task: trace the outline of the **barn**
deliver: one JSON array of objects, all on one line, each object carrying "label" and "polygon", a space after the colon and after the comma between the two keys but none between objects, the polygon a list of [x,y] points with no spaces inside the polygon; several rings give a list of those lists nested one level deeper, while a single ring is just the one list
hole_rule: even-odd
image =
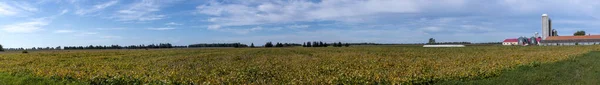
[{"label": "barn", "polygon": [[503,45],[518,45],[518,39],[505,39],[502,44]]},{"label": "barn", "polygon": [[600,35],[587,35],[583,36],[550,36],[540,42],[542,46],[543,45],[545,46],[558,45],[595,45],[600,44]]}]

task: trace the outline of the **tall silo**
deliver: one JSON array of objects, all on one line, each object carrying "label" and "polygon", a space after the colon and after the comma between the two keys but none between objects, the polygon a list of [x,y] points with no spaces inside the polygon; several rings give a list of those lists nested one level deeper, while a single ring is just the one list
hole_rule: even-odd
[{"label": "tall silo", "polygon": [[546,14],[542,14],[542,37],[541,35],[542,39],[546,40],[545,39],[549,36],[551,36],[552,31],[551,30],[551,22],[549,16]]}]

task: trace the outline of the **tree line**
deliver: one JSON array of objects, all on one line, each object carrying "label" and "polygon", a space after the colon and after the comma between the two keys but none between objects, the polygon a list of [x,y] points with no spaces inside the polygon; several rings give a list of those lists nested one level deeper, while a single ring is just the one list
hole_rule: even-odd
[{"label": "tree line", "polygon": [[[293,43],[282,43],[278,42],[275,44],[274,44],[271,42],[266,42],[265,45],[262,46],[267,47],[290,47],[297,46],[301,46],[301,44]],[[251,47],[254,47],[253,42]]]},{"label": "tree line", "polygon": [[[145,49],[168,48],[188,48],[211,47],[230,47],[239,48],[250,47],[252,48],[257,47],[252,42],[250,46],[245,44],[237,43],[213,43],[209,44],[207,43],[197,44],[193,44],[186,46],[176,46],[169,43],[159,43],[161,44],[137,45],[122,46],[118,45],[105,45],[107,46],[100,45],[78,46],[68,46],[60,47],[62,46],[54,47],[43,47],[21,48],[2,48],[2,45],[0,45],[0,51],[11,50],[62,50],[91,49]],[[346,43],[338,42],[328,43],[320,41],[315,41],[303,42],[302,44],[294,43],[282,43],[278,42],[276,43],[268,42],[263,45],[263,47],[292,47],[296,46],[309,47],[330,47],[328,46],[337,47],[348,47],[351,45],[412,45],[435,44],[500,44],[503,42],[485,42],[481,43],[461,42],[435,42],[435,39],[431,38],[428,43],[392,43],[388,44],[384,43]]]},{"label": "tree line", "polygon": [[327,47],[331,46],[336,47],[342,47],[344,46],[349,47],[350,44],[346,43],[342,44],[341,42],[327,43],[325,41],[325,43],[321,41],[311,41],[313,42],[308,41],[310,42],[305,42],[301,45],[304,47]]},{"label": "tree line", "polygon": [[470,42],[436,42],[434,43],[427,43],[430,44],[473,44]]},{"label": "tree line", "polygon": [[[161,43],[159,44],[155,44],[143,45],[145,44],[139,45],[122,46],[118,45],[98,45],[80,46],[68,46],[60,47],[62,46],[52,47],[41,47],[23,48],[6,48],[6,50],[70,50],[89,49],[148,49],[167,48],[187,48],[187,46],[175,46],[169,43]],[[1,46],[0,48],[1,50]]]},{"label": "tree line", "polygon": [[[137,45],[122,46],[118,45],[100,45],[78,46],[68,46],[60,47],[62,46],[54,47],[43,47],[21,48],[8,48],[5,50],[70,50],[91,49],[147,49],[168,48],[189,48],[208,47],[230,47],[239,48],[248,47],[255,48],[254,43],[253,43],[249,46],[245,44],[237,43],[214,43],[210,44],[206,43],[198,44],[193,44],[186,46],[175,46],[169,43],[159,43],[161,44]],[[304,42],[303,44],[293,43],[282,43],[278,42],[276,43],[268,42],[262,47],[292,47],[296,46],[311,47],[326,47],[330,46],[337,47],[341,47],[345,46],[347,47],[351,44],[347,43],[338,42],[336,43],[327,43],[320,41],[315,41],[311,42]],[[4,50],[0,44],[0,51],[4,51]]]},{"label": "tree line", "polygon": [[17,50],[60,50],[61,49],[59,45],[58,47],[39,47],[25,48],[5,48],[4,50],[10,51]]},{"label": "tree line", "polygon": [[66,46],[63,48],[64,50],[81,49],[148,49],[165,48],[186,48],[186,46],[173,46],[172,44],[168,43],[162,43],[158,44],[154,44],[144,45],[145,44],[139,45],[132,45],[128,46],[112,45],[108,46],[96,45],[97,46],[92,45],[86,46]]},{"label": "tree line", "polygon": [[191,48],[196,47],[233,47],[237,48],[242,47],[249,47],[245,44],[237,43],[215,43],[209,44],[204,43],[200,44],[195,44],[189,45],[187,46]]}]

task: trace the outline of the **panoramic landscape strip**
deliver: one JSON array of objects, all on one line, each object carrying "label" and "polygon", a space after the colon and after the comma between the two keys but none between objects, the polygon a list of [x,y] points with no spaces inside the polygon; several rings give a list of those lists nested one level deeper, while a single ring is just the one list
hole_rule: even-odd
[{"label": "panoramic landscape strip", "polygon": [[1,53],[0,58],[0,71],[6,75],[32,77],[46,79],[50,79],[54,81],[69,81],[93,84],[145,83],[166,84],[421,84],[457,80],[476,80],[501,75],[502,71],[514,69],[520,66],[534,66],[563,61],[582,55],[591,51],[598,50],[599,46],[551,46],[529,47],[497,46],[475,46],[459,48],[431,48],[396,46],[352,46],[341,48],[306,48],[300,47],[278,48],[217,48],[195,49],[154,49],[146,50],[142,49],[134,50],[67,50],[33,51],[29,53],[22,53],[18,51]]}]

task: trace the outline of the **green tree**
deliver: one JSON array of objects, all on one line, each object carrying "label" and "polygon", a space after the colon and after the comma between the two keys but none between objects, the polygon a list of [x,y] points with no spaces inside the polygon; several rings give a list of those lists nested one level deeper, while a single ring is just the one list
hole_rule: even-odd
[{"label": "green tree", "polygon": [[268,42],[263,46],[266,47],[273,47],[273,46],[272,42]]},{"label": "green tree", "polygon": [[252,42],[250,47],[253,48],[255,47],[253,43]]},{"label": "green tree", "polygon": [[434,38],[430,38],[428,42],[428,44],[435,44],[436,43]]},{"label": "green tree", "polygon": [[319,47],[324,47],[324,43],[321,41],[319,41]]},{"label": "green tree", "polygon": [[333,47],[337,47],[337,43],[334,42],[333,45]]},{"label": "green tree", "polygon": [[275,46],[276,47],[283,47],[283,44],[278,42],[277,42]]},{"label": "green tree", "polygon": [[586,35],[585,31],[580,30],[580,31],[575,32],[574,35],[575,36],[582,36]]},{"label": "green tree", "polygon": [[2,45],[0,45],[0,51],[4,51],[4,49]]},{"label": "green tree", "polygon": [[303,42],[302,46],[304,47],[308,47],[306,45],[306,42]]}]

